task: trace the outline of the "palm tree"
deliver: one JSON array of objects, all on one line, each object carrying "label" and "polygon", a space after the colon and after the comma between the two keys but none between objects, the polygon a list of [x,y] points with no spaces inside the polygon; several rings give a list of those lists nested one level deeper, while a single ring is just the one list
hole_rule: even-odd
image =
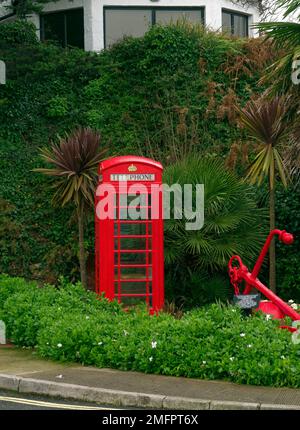
[{"label": "palm tree", "polygon": [[[293,62],[300,59],[300,22],[269,22],[257,24],[254,26],[265,34],[267,40],[271,40],[275,48],[282,53],[281,58],[268,68],[267,72],[262,81],[271,84],[272,94],[285,93],[292,90],[298,90],[293,84],[291,77]],[[300,0],[277,0],[278,7],[285,8],[284,18],[294,15],[296,11],[300,11]],[[300,15],[299,15],[297,20],[299,21]]]},{"label": "palm tree", "polygon": [[[250,138],[258,144],[258,152],[255,159],[250,168],[247,177],[251,183],[260,185],[267,177],[269,186],[269,206],[270,230],[275,229],[275,186],[277,177],[279,176],[284,186],[287,187],[288,177],[281,155],[280,151],[287,140],[289,136],[289,129],[286,119],[289,108],[289,97],[283,96],[277,96],[270,100],[262,96],[261,98],[249,102],[244,109],[236,107],[239,114],[239,120],[242,126],[248,131]],[[276,289],[275,250],[275,244],[273,240],[270,250],[270,287],[275,293]]]},{"label": "palm tree", "polygon": [[228,262],[232,255],[239,254],[247,261],[251,261],[258,253],[264,238],[265,232],[264,228],[257,228],[265,225],[266,217],[265,210],[257,208],[253,187],[240,180],[230,171],[225,168],[222,161],[204,157],[200,155],[192,155],[167,167],[164,174],[164,184],[192,184],[194,189],[197,184],[204,184],[204,225],[202,229],[195,231],[190,231],[185,229],[186,219],[171,219],[165,221],[165,258],[166,264],[171,266],[173,270],[179,269],[180,272],[186,271],[191,274],[199,271],[203,273],[212,273],[226,269]]},{"label": "palm tree", "polygon": [[41,156],[44,161],[52,165],[52,168],[39,168],[34,170],[55,178],[54,187],[56,191],[53,197],[53,205],[62,207],[69,203],[75,204],[78,226],[79,248],[79,257],[81,280],[84,287],[87,287],[86,258],[84,243],[84,225],[85,207],[94,205],[94,198],[95,188],[97,181],[97,168],[104,155],[106,150],[100,148],[100,135],[88,128],[79,128],[57,144],[52,144],[51,148],[41,149]]}]

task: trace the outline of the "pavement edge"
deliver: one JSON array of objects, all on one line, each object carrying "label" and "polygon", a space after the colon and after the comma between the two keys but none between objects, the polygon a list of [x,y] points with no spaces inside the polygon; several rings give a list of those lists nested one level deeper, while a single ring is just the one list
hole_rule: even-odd
[{"label": "pavement edge", "polygon": [[96,403],[100,403],[118,407],[138,407],[160,410],[260,410],[300,410],[300,406],[292,405],[268,404],[228,401],[218,401],[180,397],[176,397],[125,391],[105,389],[91,387],[43,380],[39,380],[28,378],[24,378],[13,375],[0,374],[0,388],[14,392],[50,396]]}]

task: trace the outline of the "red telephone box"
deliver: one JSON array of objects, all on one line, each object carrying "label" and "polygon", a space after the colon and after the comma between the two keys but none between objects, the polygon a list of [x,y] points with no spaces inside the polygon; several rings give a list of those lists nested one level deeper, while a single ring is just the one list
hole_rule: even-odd
[{"label": "red telephone box", "polygon": [[95,237],[96,271],[96,292],[100,294],[104,293],[107,298],[111,300],[115,299],[129,306],[145,301],[149,307],[151,313],[159,311],[164,306],[164,265],[163,242],[162,172],[163,168],[161,164],[150,159],[136,156],[120,156],[103,161],[99,166],[99,182],[96,193],[96,233]]}]

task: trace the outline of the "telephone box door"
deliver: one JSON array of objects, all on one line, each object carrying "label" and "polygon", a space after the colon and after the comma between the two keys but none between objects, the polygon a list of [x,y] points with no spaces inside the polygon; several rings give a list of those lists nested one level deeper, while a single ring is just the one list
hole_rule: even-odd
[{"label": "telephone box door", "polygon": [[[103,294],[111,300],[115,299],[128,306],[140,303],[142,301],[146,302],[151,312],[156,312],[162,308],[164,303],[163,225],[162,190],[162,167],[160,163],[141,157],[134,157],[127,156],[112,158],[101,163],[99,168],[100,178],[96,199],[96,290],[99,294]],[[97,207],[103,210],[105,198],[107,208],[110,204],[110,216],[101,220],[97,214]]]}]

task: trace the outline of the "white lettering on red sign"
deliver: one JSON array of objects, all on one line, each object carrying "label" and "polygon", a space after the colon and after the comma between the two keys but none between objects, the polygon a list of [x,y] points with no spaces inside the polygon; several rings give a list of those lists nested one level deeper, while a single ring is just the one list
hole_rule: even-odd
[{"label": "white lettering on red sign", "polygon": [[146,173],[144,174],[111,174],[110,176],[110,180],[113,181],[120,181],[118,182],[125,181],[155,181],[155,174],[152,174]]}]

